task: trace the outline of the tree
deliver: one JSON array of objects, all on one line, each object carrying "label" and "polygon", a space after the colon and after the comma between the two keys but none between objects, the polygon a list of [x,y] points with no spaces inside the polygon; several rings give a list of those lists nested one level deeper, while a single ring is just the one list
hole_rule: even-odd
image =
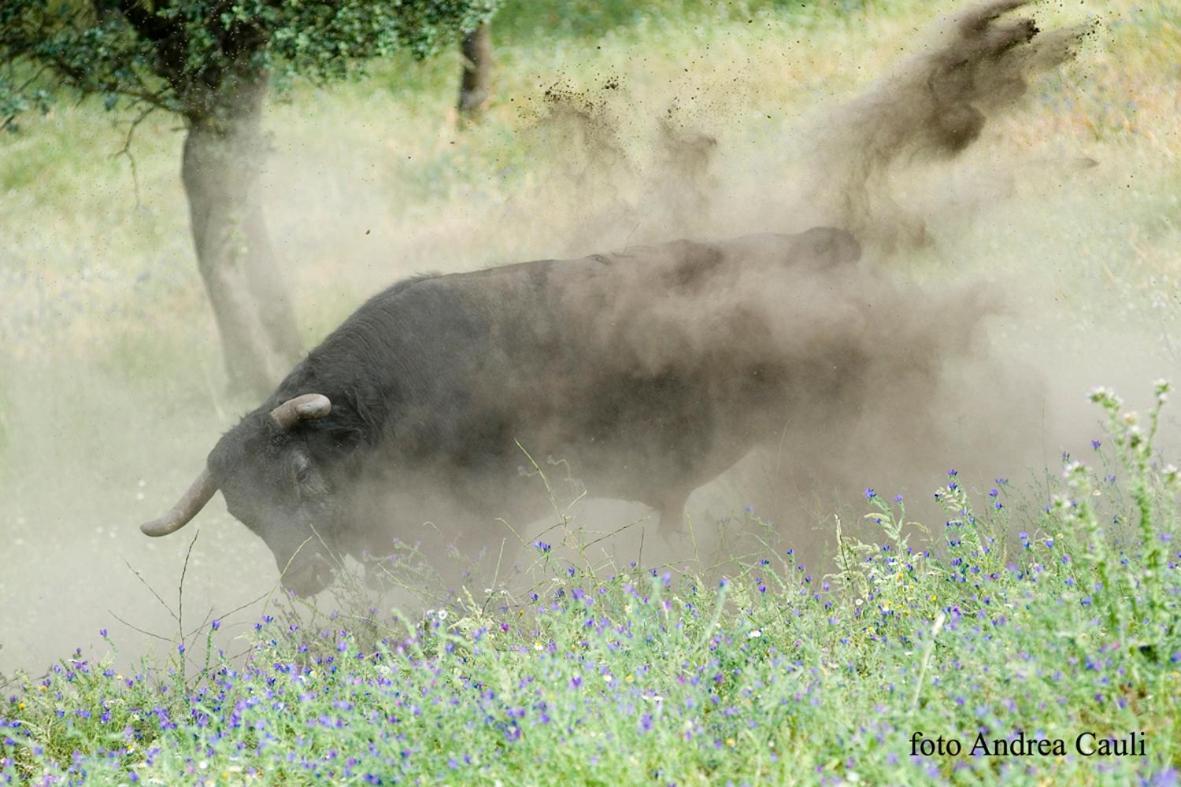
[{"label": "tree", "polygon": [[457,108],[461,122],[478,119],[491,94],[492,51],[491,22],[486,20],[471,31],[465,33],[461,41],[462,73]]},{"label": "tree", "polygon": [[61,89],[103,97],[106,108],[127,110],[131,130],[151,111],[166,111],[182,118],[186,129],[181,167],[197,259],[219,329],[231,388],[266,392],[281,378],[301,351],[293,311],[267,231],[256,187],[266,146],[260,128],[264,101],[273,82],[286,85],[297,76],[324,83],[357,73],[367,60],[405,50],[420,58],[431,54],[456,31],[477,29],[498,0],[334,0],[330,3],[283,0],[6,0],[0,4],[0,126],[11,129],[20,113],[46,104]]}]

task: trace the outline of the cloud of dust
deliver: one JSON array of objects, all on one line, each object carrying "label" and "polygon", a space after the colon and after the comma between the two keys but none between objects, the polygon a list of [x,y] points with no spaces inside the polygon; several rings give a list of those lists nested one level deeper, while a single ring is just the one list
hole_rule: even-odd
[{"label": "cloud of dust", "polygon": [[[553,176],[540,189],[547,219],[564,229],[567,249],[591,252],[607,238],[618,243],[659,242],[675,236],[726,237],[731,226],[790,233],[821,225],[850,229],[864,248],[864,260],[855,268],[817,269],[804,257],[785,267],[776,244],[750,239],[739,254],[730,253],[718,269],[728,272],[679,297],[659,280],[662,271],[701,252],[690,245],[628,249],[642,266],[612,297],[592,301],[609,306],[597,317],[614,332],[610,339],[641,368],[663,371],[676,357],[720,359],[718,369],[789,359],[803,382],[792,394],[770,448],[751,457],[736,474],[742,494],[801,543],[830,542],[831,532],[805,532],[866,483],[924,494],[951,464],[987,479],[1057,461],[1057,448],[1078,425],[1076,408],[1052,404],[1045,359],[1008,351],[989,339],[994,323],[1033,322],[1001,288],[966,269],[932,283],[907,275],[907,258],[935,243],[926,224],[997,198],[994,180],[954,191],[937,177],[953,170],[992,120],[1019,110],[1030,80],[1068,61],[1094,26],[1085,24],[1042,33],[1030,18],[1012,15],[1024,1],[981,3],[937,23],[921,53],[893,67],[861,93],[802,121],[789,145],[795,158],[782,181],[763,169],[728,178],[717,136],[663,112],[639,145],[630,103],[613,100],[628,89],[610,78],[599,91],[551,87],[543,113],[530,132],[564,153]],[[899,184],[931,173],[914,205],[905,208],[894,194]],[[735,489],[712,489],[734,504]],[[697,508],[707,507],[708,492],[697,495]],[[993,174],[1003,178],[1012,170],[1002,165]],[[674,550],[653,554],[677,558]],[[1081,398],[1082,387],[1065,395]]]}]

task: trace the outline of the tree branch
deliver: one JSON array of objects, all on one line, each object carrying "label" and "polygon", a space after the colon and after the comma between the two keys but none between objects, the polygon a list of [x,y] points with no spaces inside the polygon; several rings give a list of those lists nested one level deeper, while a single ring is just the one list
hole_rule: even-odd
[{"label": "tree branch", "polygon": [[118,5],[119,11],[140,36],[154,43],[159,44],[180,35],[183,31],[182,26],[173,21],[164,19],[140,5],[138,0],[119,0]]}]

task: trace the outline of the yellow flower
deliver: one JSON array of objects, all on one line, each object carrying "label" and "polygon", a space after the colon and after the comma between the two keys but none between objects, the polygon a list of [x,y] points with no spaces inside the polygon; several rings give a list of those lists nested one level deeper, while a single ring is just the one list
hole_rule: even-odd
[{"label": "yellow flower", "polygon": [[730,738],[726,739],[726,745],[730,747],[734,747],[736,744],[736,742],[734,738]]}]

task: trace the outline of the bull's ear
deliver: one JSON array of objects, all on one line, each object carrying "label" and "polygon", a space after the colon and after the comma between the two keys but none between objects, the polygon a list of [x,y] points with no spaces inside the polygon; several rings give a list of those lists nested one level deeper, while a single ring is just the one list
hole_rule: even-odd
[{"label": "bull's ear", "polygon": [[326,416],[330,413],[332,408],[331,401],[322,394],[310,393],[298,396],[288,400],[274,408],[270,413],[271,417],[280,428],[285,431],[293,427],[301,421],[318,419]]}]

